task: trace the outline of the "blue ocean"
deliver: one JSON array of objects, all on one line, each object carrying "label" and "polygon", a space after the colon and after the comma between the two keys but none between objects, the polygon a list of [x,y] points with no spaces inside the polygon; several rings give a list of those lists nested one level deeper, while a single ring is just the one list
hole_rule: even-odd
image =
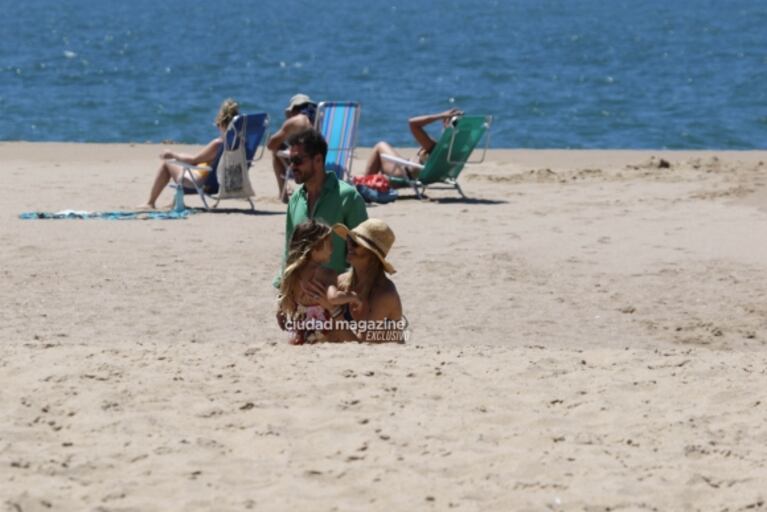
[{"label": "blue ocean", "polygon": [[457,107],[471,114],[493,114],[492,147],[585,148],[753,149],[767,147],[767,3],[763,0],[463,0],[335,0],[327,3],[306,0],[258,1],[136,0],[0,1],[5,18],[0,45],[0,140],[116,142],[173,141],[203,144],[216,134],[212,122],[219,103],[228,96],[238,100],[246,112],[269,111],[275,125],[283,120],[283,108],[292,94],[303,92],[318,100],[356,100],[362,103],[359,145],[369,146],[382,139],[400,146],[415,146],[407,127],[407,117]]}]

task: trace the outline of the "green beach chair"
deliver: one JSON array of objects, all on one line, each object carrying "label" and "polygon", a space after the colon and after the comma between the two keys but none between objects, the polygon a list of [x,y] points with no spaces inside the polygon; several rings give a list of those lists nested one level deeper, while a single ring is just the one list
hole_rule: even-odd
[{"label": "green beach chair", "polygon": [[[392,155],[383,154],[381,157],[402,167],[410,177],[408,170],[414,168],[420,171],[417,178],[408,178],[390,177],[390,181],[394,187],[412,186],[419,200],[428,186],[441,185],[456,189],[462,198],[466,197],[457,181],[458,177],[466,164],[473,163],[481,163],[484,159],[489,143],[489,129],[492,122],[492,116],[461,116],[453,126],[448,126],[443,132],[429,156],[427,162],[423,165]],[[470,156],[485,134],[488,134],[480,159],[475,161],[469,161]]]}]

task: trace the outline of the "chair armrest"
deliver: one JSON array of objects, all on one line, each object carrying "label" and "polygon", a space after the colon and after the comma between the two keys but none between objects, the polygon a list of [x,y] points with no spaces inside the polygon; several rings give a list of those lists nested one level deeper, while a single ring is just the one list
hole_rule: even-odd
[{"label": "chair armrest", "polygon": [[175,164],[190,170],[207,170],[205,171],[211,170],[211,166],[198,166],[194,165],[181,161],[173,159],[165,160],[169,163]]},{"label": "chair armrest", "polygon": [[400,165],[420,170],[424,170],[424,165],[399,157],[393,155],[385,154],[380,154],[381,158],[394,163]]}]

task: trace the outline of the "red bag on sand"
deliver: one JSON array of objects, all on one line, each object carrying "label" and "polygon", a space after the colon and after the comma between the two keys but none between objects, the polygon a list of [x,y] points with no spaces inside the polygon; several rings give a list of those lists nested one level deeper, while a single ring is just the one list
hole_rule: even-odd
[{"label": "red bag on sand", "polygon": [[374,174],[376,175],[357,176],[353,176],[353,181],[354,185],[362,185],[382,193],[387,193],[390,189],[390,185],[388,177],[382,174]]}]

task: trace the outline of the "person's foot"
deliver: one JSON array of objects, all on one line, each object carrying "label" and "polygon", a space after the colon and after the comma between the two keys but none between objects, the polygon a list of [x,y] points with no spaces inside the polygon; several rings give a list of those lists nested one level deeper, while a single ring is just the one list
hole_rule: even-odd
[{"label": "person's foot", "polygon": [[156,206],[153,204],[149,203],[145,203],[137,206],[134,208],[138,211],[145,211],[156,210]]}]

